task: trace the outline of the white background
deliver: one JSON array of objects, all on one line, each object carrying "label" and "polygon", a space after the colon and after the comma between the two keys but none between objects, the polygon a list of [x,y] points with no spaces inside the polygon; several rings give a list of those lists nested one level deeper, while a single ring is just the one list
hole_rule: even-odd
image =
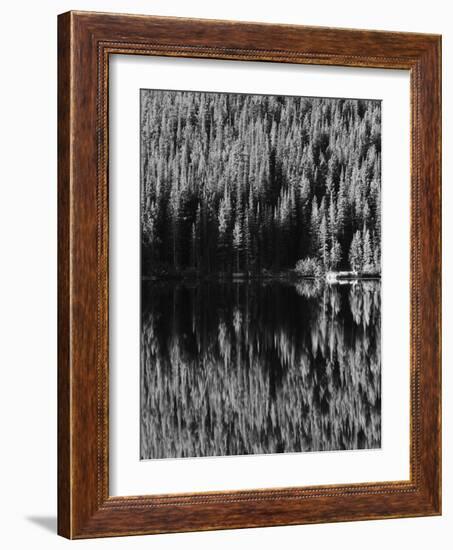
[{"label": "white background", "polygon": [[[110,487],[112,495],[130,495],[296,486],[409,479],[409,297],[410,115],[409,72],[372,69],[332,68],[283,64],[127,56],[122,55],[111,59],[109,104],[110,114],[110,239]],[[318,96],[357,97],[382,100],[382,327],[382,447],[378,450],[369,450],[311,453],[289,453],[269,455],[155,460],[138,461],[140,416],[139,391],[140,338],[139,179],[139,92],[139,88],[181,89]]]},{"label": "white background", "polygon": [[[453,360],[450,330],[452,323],[452,217],[447,210],[452,198],[453,163],[447,156],[453,145],[452,84],[453,32],[449,1],[427,1],[398,2],[387,0],[371,3],[347,0],[325,0],[321,2],[299,2],[284,0],[277,2],[231,0],[223,2],[160,0],[150,1],[57,1],[25,2],[18,0],[2,4],[0,41],[2,56],[0,96],[0,183],[1,187],[0,216],[1,267],[0,274],[0,318],[2,382],[0,386],[1,450],[0,459],[0,490],[1,546],[8,549],[31,548],[53,549],[75,545],[84,548],[183,548],[190,549],[274,547],[341,548],[367,550],[408,546],[415,550],[430,547],[444,549],[450,548],[453,517],[453,483],[450,427],[453,413],[453,380],[449,366]],[[76,9],[248,20],[316,25],[443,33],[444,59],[444,134],[444,332],[444,513],[442,517],[247,530],[73,542],[63,540],[55,535],[56,499],[56,123],[56,14],[69,9]]]}]

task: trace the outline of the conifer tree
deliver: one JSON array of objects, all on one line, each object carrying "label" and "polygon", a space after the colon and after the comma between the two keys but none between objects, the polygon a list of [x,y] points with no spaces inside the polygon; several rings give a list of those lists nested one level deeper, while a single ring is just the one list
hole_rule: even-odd
[{"label": "conifer tree", "polygon": [[233,245],[236,262],[236,271],[239,272],[241,264],[240,262],[243,242],[243,234],[240,220],[236,219],[234,226],[233,233]]},{"label": "conifer tree", "polygon": [[364,272],[369,272],[373,270],[374,259],[372,249],[372,244],[369,231],[366,227],[364,227],[363,234],[363,257],[362,264]]},{"label": "conifer tree", "polygon": [[352,270],[357,271],[361,271],[362,267],[362,260],[363,256],[361,232],[358,229],[354,234],[353,238],[351,242],[349,253],[349,262]]}]

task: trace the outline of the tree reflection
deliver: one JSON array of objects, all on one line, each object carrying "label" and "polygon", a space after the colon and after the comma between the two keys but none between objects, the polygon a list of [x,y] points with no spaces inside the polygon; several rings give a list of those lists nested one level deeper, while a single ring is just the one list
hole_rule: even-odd
[{"label": "tree reflection", "polygon": [[331,286],[315,281],[304,280],[296,285],[280,282],[144,282],[142,291],[143,315],[142,321],[141,402],[141,458],[161,458],[378,448],[381,440],[380,319],[380,282],[357,282],[352,285]]}]

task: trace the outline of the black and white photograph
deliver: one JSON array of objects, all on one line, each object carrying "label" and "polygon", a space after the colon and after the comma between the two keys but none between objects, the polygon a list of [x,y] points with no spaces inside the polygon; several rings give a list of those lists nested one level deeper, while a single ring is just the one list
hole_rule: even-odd
[{"label": "black and white photograph", "polygon": [[381,448],[381,100],[141,89],[140,94],[140,216],[141,222],[140,459],[155,459],[377,449]]}]

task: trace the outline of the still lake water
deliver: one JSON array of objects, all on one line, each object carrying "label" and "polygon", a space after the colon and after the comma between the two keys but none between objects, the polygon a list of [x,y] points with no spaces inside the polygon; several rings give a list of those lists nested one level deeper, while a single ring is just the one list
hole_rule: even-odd
[{"label": "still lake water", "polygon": [[306,280],[297,283],[257,280],[230,282],[170,282],[142,281],[141,383],[141,458],[145,459],[379,448],[381,443],[381,378],[380,281],[359,281],[352,284],[332,285]]}]

